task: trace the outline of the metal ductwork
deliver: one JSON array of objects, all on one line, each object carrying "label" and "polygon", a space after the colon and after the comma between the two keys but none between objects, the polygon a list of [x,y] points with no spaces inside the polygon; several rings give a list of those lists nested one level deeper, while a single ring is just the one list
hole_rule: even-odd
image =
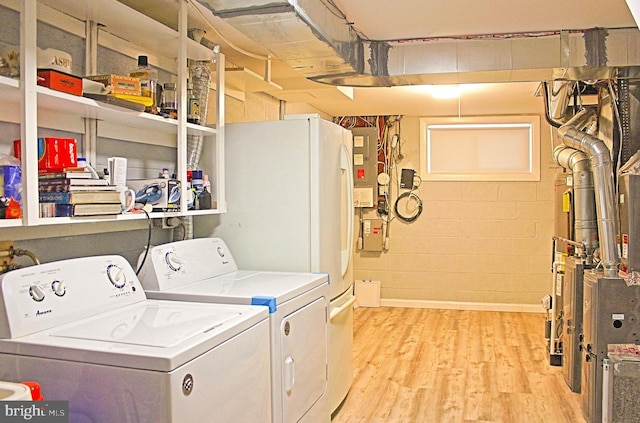
[{"label": "metal ductwork", "polygon": [[[564,168],[572,170],[573,182],[572,186],[574,213],[574,233],[573,240],[585,246],[585,262],[593,265],[593,255],[598,246],[598,232],[593,179],[589,158],[584,152],[564,145],[558,145],[553,152],[553,157],[555,162]],[[585,128],[584,131],[590,134],[597,128],[596,113],[592,110],[584,109],[568,123],[577,128]]]},{"label": "metal ductwork", "polygon": [[297,69],[310,79],[326,84],[349,86],[394,86],[432,84],[530,81],[553,80],[598,80],[637,77],[640,73],[640,58],[636,53],[640,48],[640,33],[637,28],[613,29],[562,30],[533,33],[501,34],[404,40],[369,40],[358,35],[344,16],[325,0],[196,0],[244,34],[269,50],[274,57]]},{"label": "metal ductwork", "polygon": [[584,126],[584,122],[590,120],[595,113],[592,109],[586,109],[558,129],[558,136],[566,146],[582,151],[588,155],[593,176],[595,196],[595,203],[598,217],[597,222],[601,256],[601,264],[603,265],[605,277],[617,277],[619,260],[616,241],[618,233],[618,217],[616,192],[613,177],[613,166],[609,149],[602,140],[584,131],[578,130],[575,125]]},{"label": "metal ductwork", "polygon": [[263,0],[197,0],[202,4],[239,31],[269,50],[272,56],[289,64],[292,68],[300,70],[305,76],[314,76],[332,74],[356,74],[363,71],[363,41],[336,11],[328,9],[327,3],[320,0],[275,1]]},{"label": "metal ductwork", "polygon": [[577,83],[576,81],[556,80],[557,81],[545,82],[543,92],[545,100],[547,116],[546,116],[548,123],[555,127],[558,127],[565,123],[569,117],[568,106],[576,88]]}]

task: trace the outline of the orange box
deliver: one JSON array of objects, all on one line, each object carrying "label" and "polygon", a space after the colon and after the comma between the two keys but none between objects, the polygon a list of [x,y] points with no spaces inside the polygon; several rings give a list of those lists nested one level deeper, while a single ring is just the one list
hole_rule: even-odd
[{"label": "orange box", "polygon": [[82,96],[82,80],[81,78],[54,70],[42,69],[37,70],[38,78],[37,84],[55,90],[60,91],[79,96]]},{"label": "orange box", "polygon": [[140,96],[141,92],[140,80],[132,77],[113,74],[107,74],[103,75],[86,76],[83,78],[101,83],[106,87],[111,89],[109,94],[122,94]]}]

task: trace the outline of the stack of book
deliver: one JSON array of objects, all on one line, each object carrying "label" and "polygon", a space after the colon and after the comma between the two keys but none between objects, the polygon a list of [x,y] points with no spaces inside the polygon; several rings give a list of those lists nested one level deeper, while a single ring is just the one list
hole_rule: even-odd
[{"label": "stack of book", "polygon": [[104,179],[93,179],[91,173],[82,168],[75,168],[59,172],[39,174],[39,189],[40,217],[82,216],[105,215],[113,215],[121,213],[120,193]]}]

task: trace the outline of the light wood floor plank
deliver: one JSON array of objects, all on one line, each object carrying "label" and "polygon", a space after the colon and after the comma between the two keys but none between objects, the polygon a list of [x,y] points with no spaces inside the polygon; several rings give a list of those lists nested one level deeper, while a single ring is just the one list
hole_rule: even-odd
[{"label": "light wood floor plank", "polygon": [[572,393],[563,380],[560,367],[549,366],[544,337],[544,318],[541,314],[421,309],[384,308],[357,308],[354,314],[354,379],[350,392],[342,406],[334,416],[332,423],[473,423],[527,423],[531,422],[560,423],[585,423],[581,415],[579,394]]}]

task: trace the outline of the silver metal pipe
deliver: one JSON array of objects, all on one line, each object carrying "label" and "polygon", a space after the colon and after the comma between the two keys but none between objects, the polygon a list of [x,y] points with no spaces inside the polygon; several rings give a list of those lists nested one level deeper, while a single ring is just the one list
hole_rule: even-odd
[{"label": "silver metal pipe", "polygon": [[573,93],[577,84],[577,81],[557,80],[549,83],[550,91],[548,101],[548,105],[549,117],[555,121],[566,122],[568,115],[567,109]]},{"label": "silver metal pipe", "polygon": [[575,246],[577,248],[581,250],[585,250],[586,247],[585,247],[584,243],[557,236],[553,236],[552,239],[555,240],[563,242],[569,245]]},{"label": "silver metal pipe", "polygon": [[616,238],[618,233],[617,208],[617,202],[613,177],[613,166],[609,150],[603,141],[598,138],[583,131],[577,130],[575,124],[583,124],[591,119],[590,115],[595,114],[594,110],[587,109],[579,114],[558,129],[559,137],[565,145],[584,152],[588,155],[593,176],[598,231],[600,248],[602,257],[601,262],[604,268],[605,277],[617,277],[619,260]]},{"label": "silver metal pipe", "polygon": [[[582,151],[563,145],[559,145],[554,149],[553,154],[554,161],[564,168],[572,170],[573,182],[572,186],[574,214],[574,238],[584,249],[586,264],[593,264],[593,255],[598,246],[598,230],[593,177],[588,156]],[[585,109],[573,117],[569,122],[576,128],[586,127],[585,132],[591,133],[597,128],[592,124],[596,116],[595,112],[589,109]]]}]

